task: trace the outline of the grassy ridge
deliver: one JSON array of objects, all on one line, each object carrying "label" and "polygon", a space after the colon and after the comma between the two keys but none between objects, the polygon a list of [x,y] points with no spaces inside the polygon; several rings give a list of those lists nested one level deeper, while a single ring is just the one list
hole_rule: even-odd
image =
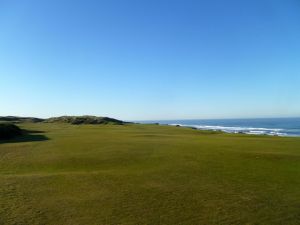
[{"label": "grassy ridge", "polygon": [[42,122],[44,121],[44,119],[31,117],[25,117],[9,116],[0,116],[0,122],[2,121],[14,123],[29,122],[33,123]]},{"label": "grassy ridge", "polygon": [[69,123],[74,125],[89,124],[102,124],[108,125],[106,124],[117,125],[123,125],[124,123],[124,122],[119,120],[107,117],[86,116],[85,116],[63,116],[59,117],[55,117],[45,120],[45,122],[52,123]]},{"label": "grassy ridge", "polygon": [[43,131],[48,140],[29,142],[5,143],[0,145],[0,224],[157,224],[298,224],[300,217],[300,139],[275,137],[238,135],[233,135],[198,131],[186,128],[150,125],[99,126],[85,125],[77,126],[50,123],[52,124],[22,124],[23,129]]},{"label": "grassy ridge", "polygon": [[126,122],[112,118],[107,117],[87,116],[67,116],[53,117],[46,119],[37,118],[31,117],[25,117],[9,116],[1,117],[0,115],[0,122],[22,123],[38,123],[42,122],[53,123],[67,123],[75,125],[88,124],[100,124],[105,125],[109,124],[114,125],[122,125],[126,123]]}]

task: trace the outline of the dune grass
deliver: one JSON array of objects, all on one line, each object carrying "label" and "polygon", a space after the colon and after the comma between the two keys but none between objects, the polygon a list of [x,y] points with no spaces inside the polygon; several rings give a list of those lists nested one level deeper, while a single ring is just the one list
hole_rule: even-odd
[{"label": "dune grass", "polygon": [[[259,136],[237,135],[198,131],[187,128],[151,125],[81,125],[29,123],[20,125],[24,129],[37,131],[31,134],[31,139],[21,138],[8,142],[0,142],[0,224],[46,224],[83,225],[104,224],[168,224],[172,225],[211,224],[299,224],[300,216],[300,138],[288,138]],[[35,139],[35,135],[45,137]]]}]

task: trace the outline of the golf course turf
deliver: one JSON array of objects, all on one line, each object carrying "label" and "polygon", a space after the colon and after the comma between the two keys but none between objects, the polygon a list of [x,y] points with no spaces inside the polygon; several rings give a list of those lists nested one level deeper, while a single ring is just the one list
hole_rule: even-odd
[{"label": "golf course turf", "polygon": [[289,225],[300,224],[300,138],[246,135],[194,130],[189,128],[153,125],[128,124],[124,125],[78,125],[47,123],[21,123],[17,126],[32,132],[30,134],[6,141],[0,141],[0,225],[26,225],[45,224],[73,225],[80,224],[85,225],[150,224],[178,225],[217,224],[256,224]]}]

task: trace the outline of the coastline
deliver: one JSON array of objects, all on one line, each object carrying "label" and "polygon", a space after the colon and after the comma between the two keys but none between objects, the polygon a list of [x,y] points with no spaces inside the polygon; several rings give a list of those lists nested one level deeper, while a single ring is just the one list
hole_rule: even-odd
[{"label": "coastline", "polygon": [[174,126],[189,127],[200,130],[215,131],[221,131],[225,133],[239,134],[258,135],[278,136],[285,137],[300,137],[300,118],[264,118],[259,119],[215,119],[207,120],[209,119],[189,120],[163,120],[141,121],[138,122],[146,124],[149,123]]},{"label": "coastline", "polygon": [[[273,131],[269,132],[271,133],[267,133],[264,131],[269,129],[263,128],[244,128],[240,130],[238,128],[234,127],[230,127],[231,130],[227,129],[223,129],[220,127],[219,129],[215,127],[211,126],[211,128],[209,128],[209,126],[188,125],[182,124],[158,124],[161,125],[175,126],[182,127],[193,128],[197,130],[205,131],[209,131],[222,132],[230,134],[236,134],[255,135],[275,136],[284,137],[300,137],[300,135],[290,135],[278,132],[281,130],[282,129],[275,129],[279,131],[277,132]],[[242,130],[249,130],[248,132]],[[256,131],[259,130],[261,131]]]}]

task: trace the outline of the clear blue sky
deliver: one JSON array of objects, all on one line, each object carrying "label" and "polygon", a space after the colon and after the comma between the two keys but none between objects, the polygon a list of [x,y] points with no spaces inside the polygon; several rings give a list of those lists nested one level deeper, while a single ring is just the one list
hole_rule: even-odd
[{"label": "clear blue sky", "polygon": [[300,116],[300,0],[216,0],[210,1],[192,0],[118,0],[81,0],[50,0],[46,1],[34,0],[0,0],[0,115],[13,115],[45,117],[63,115],[76,115],[87,114],[109,116],[126,120],[212,118],[232,118]]}]

